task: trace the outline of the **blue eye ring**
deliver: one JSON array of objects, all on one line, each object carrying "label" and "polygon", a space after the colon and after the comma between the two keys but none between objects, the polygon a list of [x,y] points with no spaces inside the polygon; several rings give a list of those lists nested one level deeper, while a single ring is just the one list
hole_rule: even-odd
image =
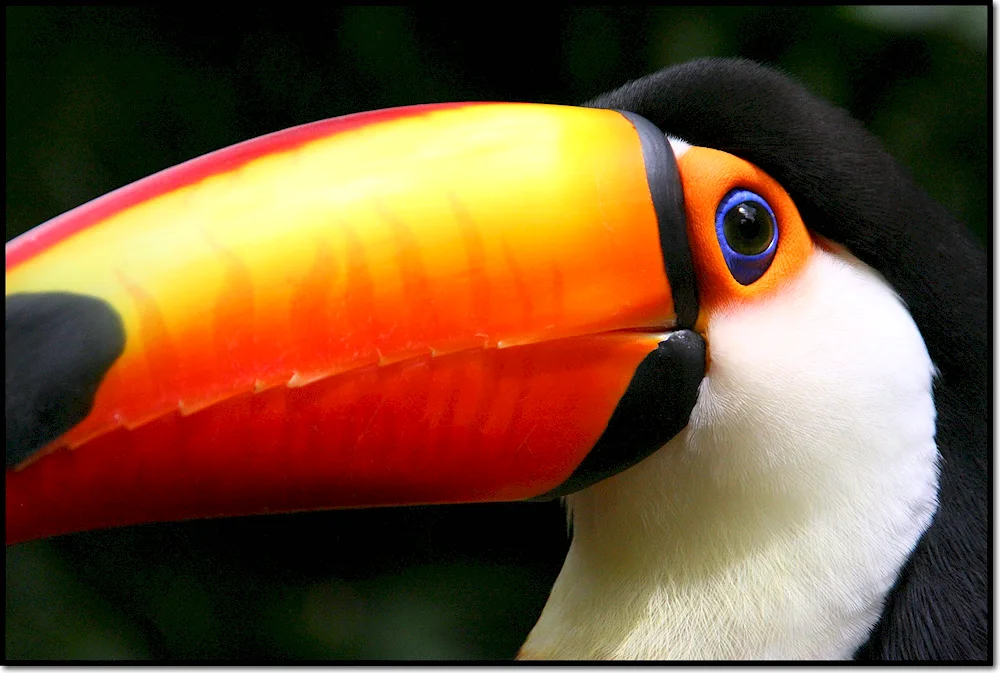
[{"label": "blue eye ring", "polygon": [[[717,236],[723,256],[733,278],[742,285],[750,285],[760,278],[771,265],[778,243],[779,231],[773,210],[764,198],[754,192],[744,189],[733,189],[721,200],[716,215],[716,228]],[[735,248],[746,247],[746,241],[736,240],[730,241],[729,238],[738,235],[739,231],[732,226],[734,218],[729,216],[729,230],[727,236],[727,216],[736,215],[737,219],[742,214],[750,214],[750,218],[743,218],[748,222],[754,222],[753,214],[763,215],[756,231],[757,239],[762,239],[765,234],[770,233],[770,239],[759,253],[748,254]],[[751,248],[755,241],[750,241]]]}]

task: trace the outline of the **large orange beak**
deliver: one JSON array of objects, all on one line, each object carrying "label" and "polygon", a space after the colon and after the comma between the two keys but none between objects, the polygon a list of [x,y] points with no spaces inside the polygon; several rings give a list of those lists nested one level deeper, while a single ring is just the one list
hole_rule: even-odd
[{"label": "large orange beak", "polygon": [[6,245],[7,418],[6,541],[140,522],[319,508],[522,499],[566,493],[626,468],[657,448],[685,425],[704,371],[704,344],[690,331],[697,313],[676,164],[666,139],[644,119],[610,110],[520,104],[457,104],[398,109],[317,122],[228,148],[132,184],[30,231]]}]

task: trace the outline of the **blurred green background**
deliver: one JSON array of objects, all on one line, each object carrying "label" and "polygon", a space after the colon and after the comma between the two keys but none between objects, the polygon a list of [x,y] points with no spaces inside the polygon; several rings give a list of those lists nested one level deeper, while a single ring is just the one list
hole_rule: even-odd
[{"label": "blurred green background", "polygon": [[[931,193],[986,242],[991,221],[991,117],[988,99],[988,7],[669,8],[522,10],[478,12],[402,8],[226,9],[200,6],[190,9],[6,8],[6,239],[86,201],[165,167],[247,138],[320,118],[397,105],[452,100],[534,101],[573,104],[659,68],[701,56],[743,56],[779,67],[863,121]],[[134,527],[23,544],[6,550],[6,659],[272,660],[294,658],[511,658],[540,612],[568,545],[564,516],[557,502],[287,515]]]}]

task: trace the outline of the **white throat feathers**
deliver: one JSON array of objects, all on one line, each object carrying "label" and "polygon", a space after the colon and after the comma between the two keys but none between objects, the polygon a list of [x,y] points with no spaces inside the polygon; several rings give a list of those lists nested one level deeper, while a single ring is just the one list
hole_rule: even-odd
[{"label": "white throat feathers", "polygon": [[817,247],[801,276],[767,299],[713,313],[706,334],[710,363],[688,426],[663,448],[633,468],[566,498],[573,529],[572,546],[545,608],[520,657],[658,659],[848,659],[867,638],[882,611],[886,595],[936,510],[938,475],[932,383],[934,368],[918,329],[900,299],[880,276],[845,252],[831,253]]}]

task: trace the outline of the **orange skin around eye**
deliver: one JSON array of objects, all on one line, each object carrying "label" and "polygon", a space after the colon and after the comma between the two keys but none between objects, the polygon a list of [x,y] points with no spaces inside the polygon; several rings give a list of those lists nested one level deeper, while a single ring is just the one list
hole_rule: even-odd
[{"label": "orange skin around eye", "polygon": [[[678,160],[684,192],[689,238],[698,285],[701,310],[697,326],[703,330],[708,315],[726,305],[750,301],[769,295],[801,271],[812,253],[813,242],[791,198],[779,184],[763,171],[750,163],[727,153],[702,147],[690,147]],[[758,280],[745,286],[734,279],[725,261],[716,232],[716,214],[720,201],[733,189],[745,189],[755,192],[766,200],[774,212],[778,229],[778,245],[771,265]]]}]

